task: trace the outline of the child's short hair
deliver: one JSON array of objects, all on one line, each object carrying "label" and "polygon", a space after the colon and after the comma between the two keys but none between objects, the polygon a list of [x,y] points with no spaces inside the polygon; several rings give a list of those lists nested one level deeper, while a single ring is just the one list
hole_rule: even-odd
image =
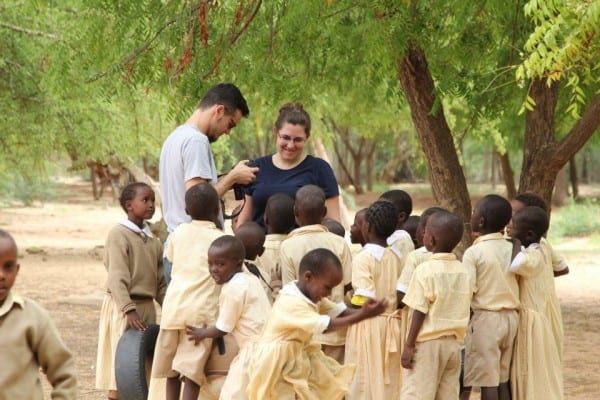
[{"label": "child's short hair", "polygon": [[145,187],[152,189],[151,186],[143,182],[132,182],[125,186],[121,193],[119,197],[119,202],[123,210],[127,213],[126,203],[134,198],[137,192],[138,188]]},{"label": "child's short hair", "polygon": [[248,221],[240,225],[239,225],[235,233],[235,237],[239,239],[245,247],[263,247],[265,240],[265,234],[264,230],[260,225],[252,221]]},{"label": "child's short hair", "polygon": [[513,227],[515,225],[522,226],[526,230],[530,230],[534,232],[536,236],[536,241],[539,241],[542,236],[546,233],[549,227],[549,222],[547,213],[543,208],[536,206],[527,206],[515,213],[515,214],[512,218]]},{"label": "child's short hair", "polygon": [[377,236],[381,238],[387,238],[396,231],[398,213],[397,208],[392,202],[385,200],[378,200],[370,205],[367,210],[365,217],[365,219],[371,226],[374,230]]},{"label": "child's short hair", "polygon": [[299,275],[302,275],[304,272],[309,271],[316,276],[321,275],[326,270],[328,266],[333,265],[338,271],[342,272],[342,266],[338,257],[330,250],[323,248],[318,248],[310,251],[302,257],[299,267]]},{"label": "child's short hair", "polygon": [[345,229],[342,224],[338,221],[334,219],[330,218],[323,218],[322,223],[330,232],[342,237],[345,237]]},{"label": "child's short hair", "polygon": [[410,235],[413,242],[416,248],[418,246],[417,235],[416,236],[417,228],[417,227],[421,218],[420,216],[416,215],[412,215],[407,218],[407,219],[402,228]]},{"label": "child's short hair", "polygon": [[319,186],[313,185],[305,185],[298,190],[296,194],[295,207],[296,212],[303,215],[308,220],[314,223],[319,223],[322,219],[325,213],[325,205],[326,199],[324,191]]},{"label": "child's short hair", "polygon": [[409,194],[405,191],[398,189],[394,189],[396,190],[391,190],[384,193],[379,197],[379,200],[386,200],[391,202],[395,205],[397,209],[397,213],[405,212],[408,217],[412,212],[412,200]]},{"label": "child's short hair", "polygon": [[536,206],[542,209],[547,213],[548,211],[548,207],[546,203],[540,196],[533,192],[525,192],[516,195],[514,200],[516,200],[524,204],[524,206]]},{"label": "child's short hair", "polygon": [[437,211],[430,216],[427,222],[427,229],[434,233],[438,242],[438,246],[441,251],[447,252],[451,252],[461,240],[464,229],[463,223],[460,217],[449,211],[443,210],[445,211]]},{"label": "child's short hair", "polygon": [[498,232],[504,229],[512,217],[512,208],[509,202],[504,197],[494,194],[485,195],[477,204],[475,209],[479,211],[480,216],[484,218],[486,227],[490,232],[494,231]]},{"label": "child's short hair", "polygon": [[229,258],[237,260],[245,260],[245,250],[244,245],[241,240],[234,236],[230,235],[225,235],[219,237],[213,241],[209,247],[209,251],[214,248],[225,249],[227,252]]},{"label": "child's short hair", "polygon": [[282,193],[276,193],[268,198],[265,209],[265,219],[269,229],[269,233],[286,234],[290,232],[295,227],[294,204],[294,199],[289,195]]},{"label": "child's short hair", "polygon": [[185,201],[186,211],[193,220],[202,220],[213,221],[218,216],[219,208],[219,200],[218,195],[214,187],[208,183],[199,183],[189,188],[185,194]]}]

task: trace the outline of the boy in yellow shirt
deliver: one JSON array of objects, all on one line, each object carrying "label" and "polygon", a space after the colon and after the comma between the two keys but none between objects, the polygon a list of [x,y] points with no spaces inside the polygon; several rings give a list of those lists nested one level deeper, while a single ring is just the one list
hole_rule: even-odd
[{"label": "boy in yellow shirt", "polygon": [[173,266],[171,280],[163,302],[161,326],[157,340],[152,369],[152,378],[167,378],[166,388],[167,400],[179,400],[181,390],[181,382],[183,381],[183,400],[197,400],[200,386],[206,384],[205,366],[211,351],[212,339],[204,340],[196,345],[188,339],[185,329],[187,325],[195,326],[214,325],[217,317],[220,288],[211,277],[207,259],[208,248],[215,238],[225,235],[216,225],[219,212],[219,200],[216,190],[209,183],[201,183],[191,187],[185,194],[186,211],[192,218],[192,222],[180,224],[171,235],[166,254]]},{"label": "boy in yellow shirt", "polygon": [[474,286],[474,274],[456,258],[452,251],[462,238],[463,224],[459,217],[447,211],[438,211],[429,217],[425,230],[424,241],[427,248],[432,254],[429,260],[417,266],[412,276],[407,293],[402,301],[412,310],[409,330],[402,355],[403,381],[401,398],[405,400],[416,399],[459,399],[460,349],[465,336],[469,320],[470,304]]}]

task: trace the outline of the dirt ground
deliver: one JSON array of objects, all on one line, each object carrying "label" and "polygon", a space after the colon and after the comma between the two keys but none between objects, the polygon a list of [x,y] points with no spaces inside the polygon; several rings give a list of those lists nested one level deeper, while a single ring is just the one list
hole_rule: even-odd
[{"label": "dirt ground", "polygon": [[[98,318],[106,274],[101,259],[104,240],[110,228],[124,216],[122,210],[110,201],[110,195],[99,201],[92,201],[90,184],[82,182],[71,182],[57,187],[58,200],[33,207],[18,207],[0,208],[0,227],[12,233],[19,244],[21,270],[15,286],[17,291],[36,300],[49,310],[67,344],[74,352],[78,371],[80,399],[104,399],[104,394],[94,389],[94,384]],[[572,273],[556,280],[557,291],[562,304],[565,333],[564,373],[565,377],[565,398],[576,400],[598,399],[600,377],[600,266],[600,243],[584,238],[564,240],[553,245],[566,257]],[[432,204],[425,196],[416,196],[416,209],[421,209]],[[366,205],[367,197],[357,198],[357,207]]]}]

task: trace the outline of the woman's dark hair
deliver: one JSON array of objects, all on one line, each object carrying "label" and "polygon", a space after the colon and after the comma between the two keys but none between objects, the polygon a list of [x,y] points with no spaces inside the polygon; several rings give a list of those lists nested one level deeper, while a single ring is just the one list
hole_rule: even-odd
[{"label": "woman's dark hair", "polygon": [[286,123],[303,126],[306,134],[307,138],[310,136],[311,128],[311,120],[309,115],[304,109],[302,103],[285,103],[279,110],[279,114],[275,122],[275,127],[278,132],[283,126]]}]

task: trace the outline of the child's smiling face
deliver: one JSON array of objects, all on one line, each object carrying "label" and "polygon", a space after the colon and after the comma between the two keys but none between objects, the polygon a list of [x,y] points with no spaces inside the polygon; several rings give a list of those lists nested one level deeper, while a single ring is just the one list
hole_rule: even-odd
[{"label": "child's smiling face", "polygon": [[209,269],[211,275],[217,284],[221,285],[227,282],[232,278],[234,274],[241,271],[243,260],[238,260],[232,257],[227,247],[217,247],[211,246],[207,253]]},{"label": "child's smiling face", "polygon": [[331,294],[333,288],[340,284],[343,278],[342,271],[333,264],[328,264],[322,271],[321,273],[317,275],[310,271],[306,271],[300,277],[298,284],[299,289],[312,301],[315,303],[319,302],[322,298],[327,297]]},{"label": "child's smiling face", "polygon": [[0,305],[2,305],[7,297],[15,281],[19,269],[19,265],[17,261],[17,249],[15,243],[8,237],[0,237]]}]

